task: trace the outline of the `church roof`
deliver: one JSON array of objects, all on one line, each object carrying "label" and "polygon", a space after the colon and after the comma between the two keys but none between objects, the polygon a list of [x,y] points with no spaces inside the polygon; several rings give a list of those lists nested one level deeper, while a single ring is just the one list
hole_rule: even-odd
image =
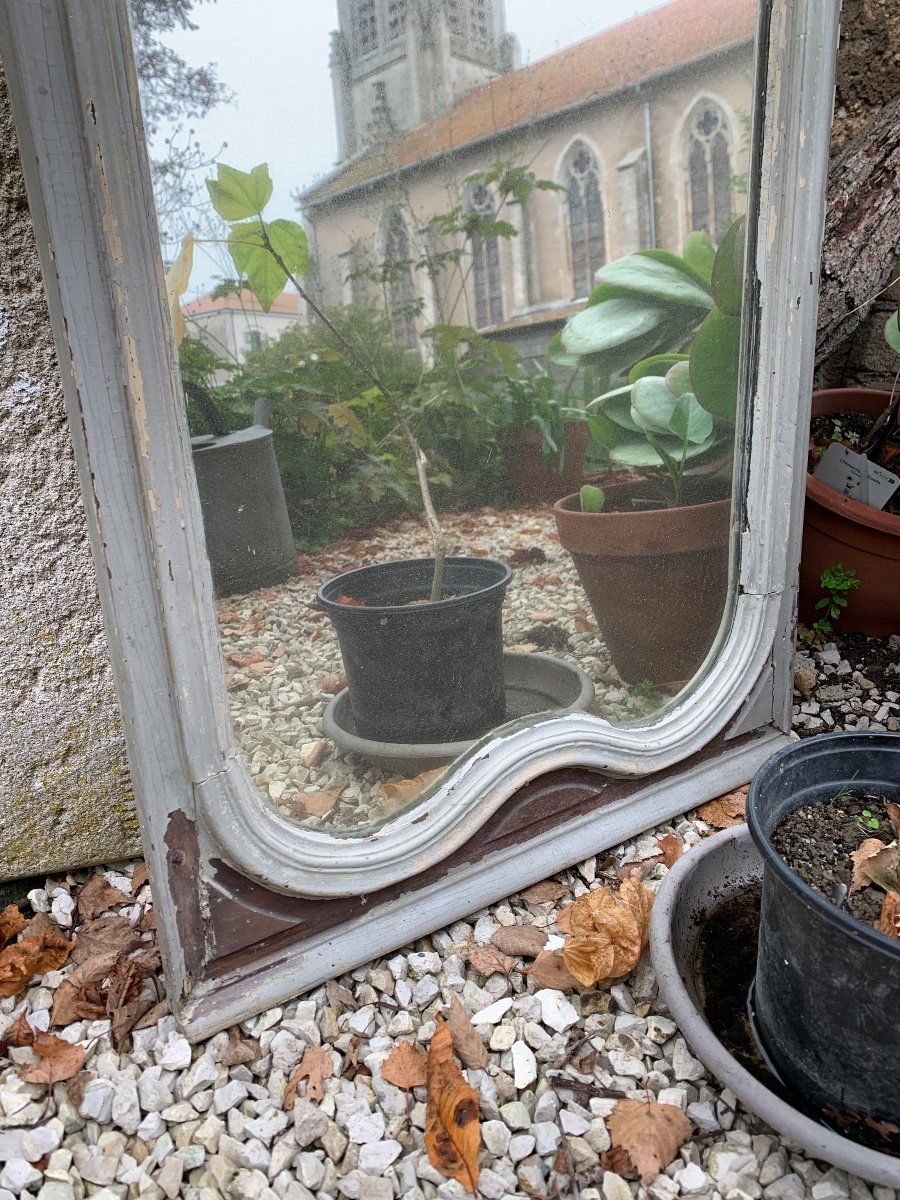
[{"label": "church roof", "polygon": [[304,203],[314,204],[388,174],[436,156],[549,117],[565,109],[600,98],[749,39],[755,31],[756,0],[675,0],[668,4],[644,13],[521,69],[501,75],[471,91],[445,113],[395,139],[384,150],[372,151],[340,168],[302,193]]},{"label": "church roof", "polygon": [[[182,305],[182,312],[187,316],[195,316],[217,312],[248,312],[261,313],[265,311],[250,291],[244,288],[240,293],[236,291],[214,299],[207,294]],[[300,317],[299,297],[296,292],[285,291],[275,298],[268,313],[285,314]]]}]

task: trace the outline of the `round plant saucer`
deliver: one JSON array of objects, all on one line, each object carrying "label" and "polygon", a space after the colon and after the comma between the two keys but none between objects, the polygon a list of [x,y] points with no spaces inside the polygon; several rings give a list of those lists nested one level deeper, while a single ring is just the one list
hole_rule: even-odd
[{"label": "round plant saucer", "polygon": [[[660,993],[691,1050],[720,1082],[731,1090],[745,1107],[808,1154],[873,1183],[896,1187],[900,1178],[900,1158],[863,1145],[830,1128],[796,1106],[800,1102],[784,1093],[777,1080],[757,1068],[751,1071],[731,1051],[712,1028],[703,1006],[708,980],[703,978],[699,952],[700,936],[709,921],[723,905],[746,893],[762,880],[763,863],[745,824],[703,840],[672,867],[658,890],[651,917],[650,948]],[[747,938],[744,926],[719,933],[722,946],[733,946],[736,937]],[[723,962],[716,958],[717,977],[728,973]],[[750,1011],[747,1026],[754,1028]]]},{"label": "round plant saucer", "polygon": [[[509,721],[543,712],[586,711],[594,699],[594,685],[587,675],[571,663],[541,653],[505,651],[503,657],[507,717]],[[334,697],[327,707],[322,720],[322,733],[343,749],[349,750],[381,768],[411,776],[432,768],[445,765],[468,751],[474,744],[474,740],[427,744],[386,743],[357,736],[347,688]]]}]

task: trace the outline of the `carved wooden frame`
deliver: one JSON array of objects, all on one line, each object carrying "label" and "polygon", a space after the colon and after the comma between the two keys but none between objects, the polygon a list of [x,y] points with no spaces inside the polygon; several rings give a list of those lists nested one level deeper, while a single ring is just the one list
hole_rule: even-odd
[{"label": "carved wooden frame", "polygon": [[[739,592],[696,686],[652,723],[620,729],[579,713],[520,723],[486,737],[418,806],[366,837],[344,839],[300,829],[262,802],[235,747],[218,645],[213,600],[169,324],[123,0],[9,0],[0,9],[0,37],[66,394],[148,862],[153,880],[170,995],[183,1023],[195,1037],[297,991],[647,827],[745,779],[784,739],[789,726],[792,638],[821,234],[840,0],[771,0],[760,16],[759,210],[752,289],[757,317],[747,376],[754,386],[743,432],[746,453],[735,506]],[[599,810],[588,801],[608,787],[597,774],[581,776],[581,792],[536,841],[526,832],[497,851],[479,841],[502,817],[503,806],[546,773],[566,767],[629,781]],[[252,971],[240,954],[252,943],[216,924],[223,894],[243,910],[277,912],[284,933],[255,948]],[[310,911],[307,897],[322,898],[319,933],[289,914]],[[242,877],[252,901],[235,900]]]}]

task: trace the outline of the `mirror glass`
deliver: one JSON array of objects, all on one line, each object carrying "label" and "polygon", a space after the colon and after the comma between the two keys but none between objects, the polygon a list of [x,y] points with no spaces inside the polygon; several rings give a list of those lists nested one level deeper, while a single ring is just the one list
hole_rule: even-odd
[{"label": "mirror glass", "polygon": [[[221,0],[157,13],[153,5],[132,5],[134,36],[165,264],[184,326],[174,323],[237,742],[265,799],[303,826],[344,837],[364,834],[420,799],[449,763],[506,722],[583,709],[615,725],[652,723],[698,676],[729,606],[732,491],[742,328],[750,324],[742,305],[757,11],[755,0],[679,0],[656,7],[633,0],[570,0],[555,9],[519,0],[346,0],[302,6],[279,0]],[[447,552],[441,580],[434,571],[437,545]]]}]

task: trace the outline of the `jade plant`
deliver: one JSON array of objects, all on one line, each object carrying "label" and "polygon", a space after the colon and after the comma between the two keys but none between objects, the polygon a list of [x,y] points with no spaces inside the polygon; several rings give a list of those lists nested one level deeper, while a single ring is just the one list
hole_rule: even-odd
[{"label": "jade plant", "polygon": [[683,479],[688,466],[718,453],[730,460],[737,406],[744,244],[743,219],[731,225],[717,249],[704,233],[690,233],[680,256],[664,250],[642,250],[606,265],[598,273],[598,283],[584,310],[569,319],[554,348],[556,360],[568,364],[583,363],[609,383],[622,380],[588,403],[592,435],[606,446],[612,465],[662,473],[669,481],[673,507],[683,504]]}]

